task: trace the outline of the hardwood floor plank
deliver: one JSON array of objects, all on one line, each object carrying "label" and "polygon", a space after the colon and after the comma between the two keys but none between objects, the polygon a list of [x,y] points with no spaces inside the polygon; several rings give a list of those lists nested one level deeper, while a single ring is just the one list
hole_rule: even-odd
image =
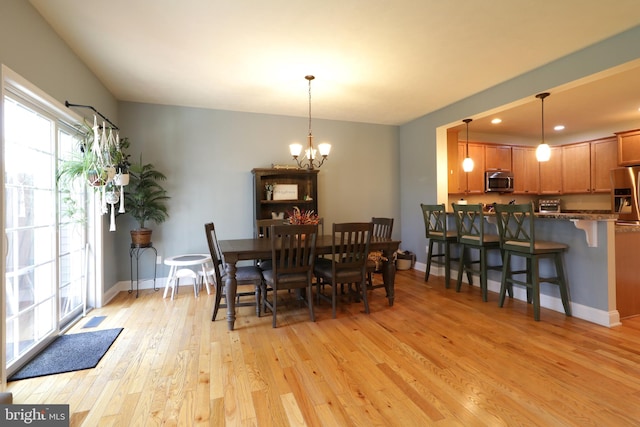
[{"label": "hardwood floor plank", "polygon": [[[183,287],[174,301],[163,299],[161,293],[143,289],[138,299],[122,291],[106,306],[90,314],[107,316],[99,328],[125,328],[95,369],[7,383],[16,403],[69,403],[72,426],[121,425],[150,426],[160,425],[361,426],[379,425],[392,426],[420,425],[449,426],[521,425],[544,426],[634,426],[640,418],[640,406],[632,404],[640,398],[640,317],[623,320],[622,326],[606,328],[542,308],[541,322],[534,322],[530,305],[518,300],[507,300],[503,309],[497,306],[497,294],[489,293],[489,302],[482,302],[478,287],[463,286],[461,293],[445,288],[440,276],[425,283],[423,273],[410,270],[397,272],[395,305],[390,307],[382,289],[369,292],[370,315],[363,314],[363,303],[340,301],[337,319],[331,319],[331,306],[325,302],[315,306],[317,322],[310,322],[307,308],[285,293],[279,297],[278,328],[272,328],[270,312],[258,318],[253,307],[238,307],[236,331],[228,331],[223,309],[215,322],[210,321],[215,296],[202,291],[196,300],[190,286]],[[69,333],[84,332],[82,320]]]}]

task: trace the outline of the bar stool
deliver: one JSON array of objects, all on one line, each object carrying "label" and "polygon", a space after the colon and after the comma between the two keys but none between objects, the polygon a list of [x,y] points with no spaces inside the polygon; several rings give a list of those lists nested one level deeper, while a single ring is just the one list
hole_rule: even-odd
[{"label": "bar stool", "polygon": [[[485,234],[485,223],[482,204],[463,205],[452,203],[458,234],[458,242],[461,246],[461,260],[458,272],[456,291],[460,292],[462,280],[463,272],[470,274],[478,274],[480,281],[480,285],[483,301],[487,301],[488,297],[487,280],[487,271],[491,269],[498,270],[502,270],[502,265],[496,266],[488,266],[488,252],[491,250],[500,250],[500,236],[493,234]],[[479,251],[479,259],[476,261],[470,261],[470,249]],[[479,264],[478,268],[474,268],[474,264]]]},{"label": "bar stool", "polygon": [[[499,306],[503,307],[506,292],[512,289],[513,284],[527,286],[527,301],[533,304],[535,321],[540,321],[540,282],[555,284],[559,286],[563,306],[566,315],[571,317],[571,308],[569,300],[569,292],[564,273],[562,255],[569,247],[565,244],[557,242],[536,240],[535,237],[533,205],[529,203],[511,205],[495,204],[495,208],[500,238],[500,244],[503,251],[503,268],[499,300]],[[539,260],[543,258],[551,258],[555,265],[555,277],[539,277]],[[512,256],[526,258],[526,270],[511,271]],[[517,280],[513,276],[525,274],[525,280]]]},{"label": "bar stool", "polygon": [[[447,230],[447,216],[444,204],[421,204],[425,225],[425,229],[426,237],[429,241],[426,270],[425,275],[425,281],[428,281],[432,262],[445,267],[445,287],[450,288],[450,273],[451,261],[459,261],[459,258],[455,258],[451,256],[451,245],[457,244],[458,234],[456,230]],[[435,253],[432,247],[437,243],[440,248],[440,252]],[[468,271],[467,274],[469,284],[472,284],[472,277]],[[432,258],[437,258],[433,262]]]}]

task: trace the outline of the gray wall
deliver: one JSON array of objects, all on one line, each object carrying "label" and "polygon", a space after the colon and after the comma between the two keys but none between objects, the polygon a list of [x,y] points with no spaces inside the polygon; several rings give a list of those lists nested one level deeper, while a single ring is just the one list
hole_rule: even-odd
[{"label": "gray wall", "polygon": [[[78,58],[41,17],[27,0],[0,0],[0,61],[14,71],[63,104],[67,100],[72,103],[92,105],[108,117],[115,119],[117,115],[117,101],[94,75]],[[113,264],[115,257],[113,236],[108,233],[108,222],[102,221],[105,234],[103,255],[105,264]],[[118,279],[117,272],[112,269],[105,269],[103,281],[106,289]],[[88,110],[73,110],[77,113],[86,117]]]},{"label": "gray wall", "polygon": [[[220,239],[247,238],[253,235],[253,192],[252,169],[269,167],[273,164],[295,164],[288,153],[288,145],[296,141],[305,143],[309,118],[279,116],[204,109],[122,102],[119,106],[118,124],[131,143],[130,152],[134,161],[142,154],[144,163],[152,163],[169,178],[164,186],[171,197],[169,208],[170,218],[164,223],[147,225],[154,230],[152,240],[161,258],[184,253],[207,252],[203,223],[214,221]],[[367,221],[373,216],[396,217],[395,236],[400,237],[400,212],[398,127],[392,126],[312,119],[312,128],[316,144],[324,141],[332,143],[331,155],[319,171],[319,214],[325,218],[325,225],[346,221]],[[136,227],[130,217],[119,217],[116,244],[120,248],[116,266],[120,280],[129,280],[129,230]],[[147,259],[141,266],[141,277],[148,278],[151,268]],[[157,277],[166,277],[168,269],[161,265]]]}]

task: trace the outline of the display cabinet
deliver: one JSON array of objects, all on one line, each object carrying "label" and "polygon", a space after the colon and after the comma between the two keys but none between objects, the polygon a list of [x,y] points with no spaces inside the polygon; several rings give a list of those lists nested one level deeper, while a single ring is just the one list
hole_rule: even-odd
[{"label": "display cabinet", "polygon": [[302,210],[314,210],[318,215],[317,180],[319,170],[293,169],[256,169],[251,170],[254,177],[254,219],[268,219],[281,217],[286,219],[295,206]]}]

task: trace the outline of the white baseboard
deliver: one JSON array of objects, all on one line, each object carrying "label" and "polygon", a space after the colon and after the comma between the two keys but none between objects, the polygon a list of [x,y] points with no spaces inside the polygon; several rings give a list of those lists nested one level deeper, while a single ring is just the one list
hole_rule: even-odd
[{"label": "white baseboard", "polygon": [[[612,327],[621,325],[619,314],[618,310],[606,311],[597,309],[573,302],[571,302],[572,316],[578,318],[607,327]],[[564,313],[564,309],[560,298],[547,295],[541,294],[540,303],[542,307],[559,312]],[[514,298],[522,301],[526,301],[526,288],[515,285],[514,290]],[[500,283],[494,280],[488,280],[487,286],[489,291],[499,293],[500,289]],[[431,265],[431,274],[438,276],[444,276],[444,269],[441,265]],[[426,264],[418,262],[416,262],[414,268],[419,271],[426,272]],[[457,270],[452,269],[451,276],[453,278],[457,277]],[[465,279],[463,282],[468,283]],[[478,286],[477,282],[474,286]]]}]

